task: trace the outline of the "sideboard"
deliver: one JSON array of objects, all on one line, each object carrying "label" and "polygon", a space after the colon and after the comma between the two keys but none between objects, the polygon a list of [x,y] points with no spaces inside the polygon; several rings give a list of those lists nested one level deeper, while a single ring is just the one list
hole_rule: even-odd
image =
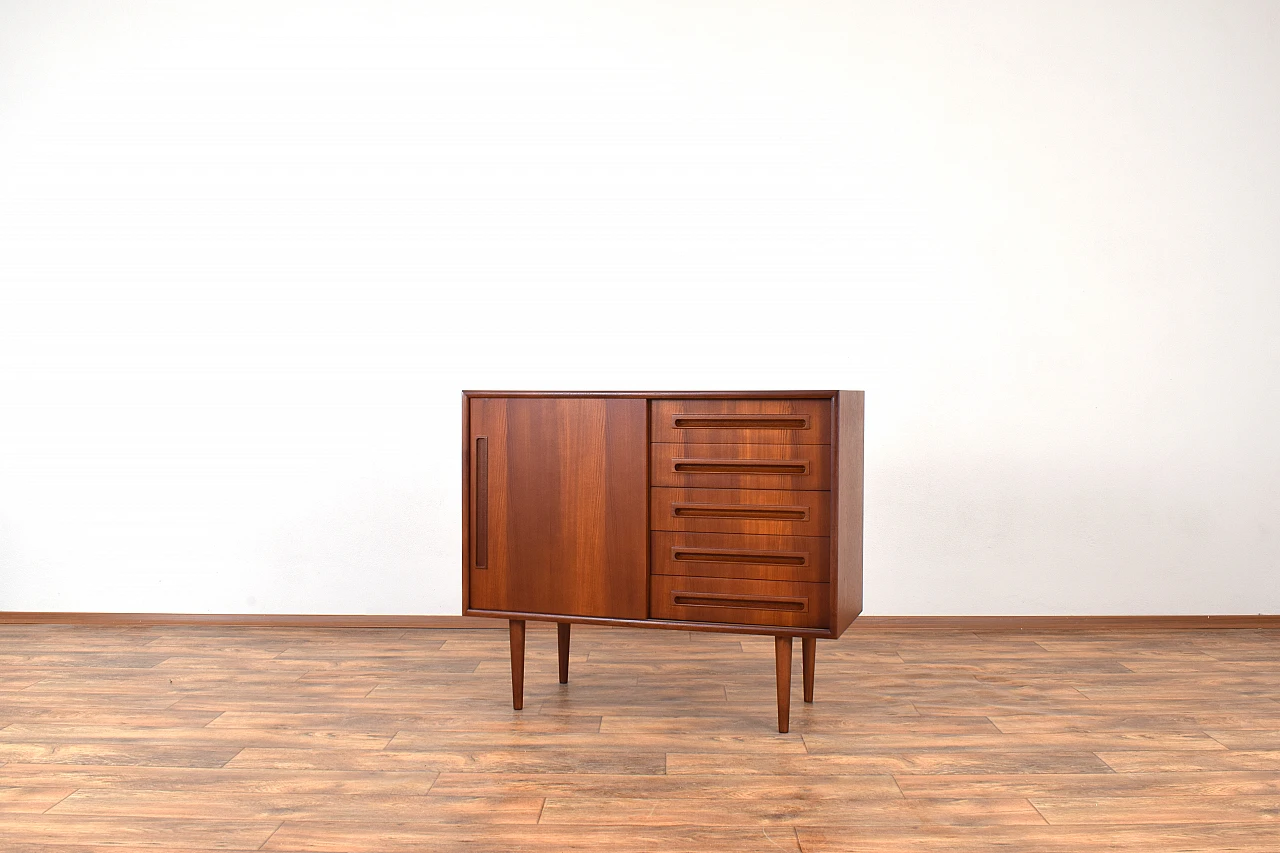
[{"label": "sideboard", "polygon": [[560,683],[567,683],[571,623],[582,623],[774,635],[779,732],[789,731],[793,637],[801,638],[804,701],[812,702],[817,639],[839,637],[862,610],[863,450],[864,394],[860,391],[678,392],[577,392],[463,391],[463,614],[509,619],[514,709],[523,708],[525,620],[557,622]]}]

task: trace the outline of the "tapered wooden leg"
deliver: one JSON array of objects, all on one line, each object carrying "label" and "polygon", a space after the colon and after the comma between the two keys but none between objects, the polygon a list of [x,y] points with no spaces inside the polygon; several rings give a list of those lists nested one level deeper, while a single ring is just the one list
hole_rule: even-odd
[{"label": "tapered wooden leg", "polygon": [[804,657],[804,701],[813,702],[813,666],[818,658],[818,637],[800,637],[800,652]]},{"label": "tapered wooden leg", "polygon": [[525,651],[525,621],[512,619],[510,623],[510,642],[513,706],[514,710],[521,710],[523,706],[523,698]]},{"label": "tapered wooden leg", "polygon": [[568,672],[570,641],[570,623],[557,623],[558,648],[559,656],[559,684],[568,684]]},{"label": "tapered wooden leg", "polygon": [[792,651],[792,636],[776,636],[775,641],[777,693],[778,707],[778,729],[780,733],[787,733],[789,729],[789,718],[791,683]]}]

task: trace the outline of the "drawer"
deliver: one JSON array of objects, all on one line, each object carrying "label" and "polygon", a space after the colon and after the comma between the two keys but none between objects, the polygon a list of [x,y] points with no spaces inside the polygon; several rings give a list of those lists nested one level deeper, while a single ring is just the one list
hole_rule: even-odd
[{"label": "drawer", "polygon": [[724,443],[793,444],[808,445],[831,443],[831,401],[826,399],[764,400],[654,400],[650,405],[651,440],[657,442],[712,444]]},{"label": "drawer", "polygon": [[737,489],[825,490],[830,488],[830,447],[826,445],[728,444],[698,444],[652,443],[651,449],[650,483],[654,486],[674,486]]},{"label": "drawer", "polygon": [[657,575],[650,577],[650,617],[656,619],[788,627],[827,627],[829,622],[829,584]]},{"label": "drawer", "polygon": [[650,527],[657,531],[709,532],[795,536],[830,536],[830,493],[814,491],[801,492],[772,490],[686,489],[654,487],[650,491]]},{"label": "drawer", "polygon": [[825,583],[830,580],[830,539],[826,537],[803,537],[655,531],[651,535],[651,573],[666,575],[813,582]]}]

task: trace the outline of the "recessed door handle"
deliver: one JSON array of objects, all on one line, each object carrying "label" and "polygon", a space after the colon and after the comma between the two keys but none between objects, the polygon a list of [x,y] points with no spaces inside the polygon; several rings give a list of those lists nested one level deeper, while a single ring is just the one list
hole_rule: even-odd
[{"label": "recessed door handle", "polygon": [[802,506],[784,506],[737,504],[731,505],[673,502],[671,505],[673,518],[715,518],[804,521],[809,520],[809,508]]},{"label": "recessed door handle", "polygon": [[800,612],[808,611],[808,598],[790,598],[778,597],[672,591],[672,604],[683,606],[732,608]]},{"label": "recessed door handle", "polygon": [[704,415],[674,414],[671,419],[672,429],[744,429],[805,430],[810,429],[810,415],[729,414],[708,414]]},{"label": "recessed door handle", "polygon": [[732,563],[804,567],[809,564],[809,555],[805,552],[794,552],[703,548],[688,548],[672,546],[672,561]]},{"label": "recessed door handle", "polygon": [[744,460],[713,458],[673,458],[673,470],[677,473],[710,473],[774,475],[778,474],[791,475],[804,475],[809,473],[809,464],[807,460]]},{"label": "recessed door handle", "polygon": [[476,437],[476,500],[475,523],[476,536],[475,553],[475,566],[478,570],[487,568],[488,544],[488,466],[487,437]]}]

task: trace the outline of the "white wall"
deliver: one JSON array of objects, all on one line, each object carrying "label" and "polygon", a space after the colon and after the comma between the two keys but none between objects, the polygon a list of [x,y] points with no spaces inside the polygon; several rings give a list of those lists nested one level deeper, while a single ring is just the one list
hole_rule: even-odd
[{"label": "white wall", "polygon": [[1259,613],[1280,611],[1280,358],[1280,5],[1273,2],[918,3],[676,2],[259,3],[0,2],[0,610],[379,613],[458,613],[460,388],[865,388],[868,394],[866,596],[869,614]]}]

